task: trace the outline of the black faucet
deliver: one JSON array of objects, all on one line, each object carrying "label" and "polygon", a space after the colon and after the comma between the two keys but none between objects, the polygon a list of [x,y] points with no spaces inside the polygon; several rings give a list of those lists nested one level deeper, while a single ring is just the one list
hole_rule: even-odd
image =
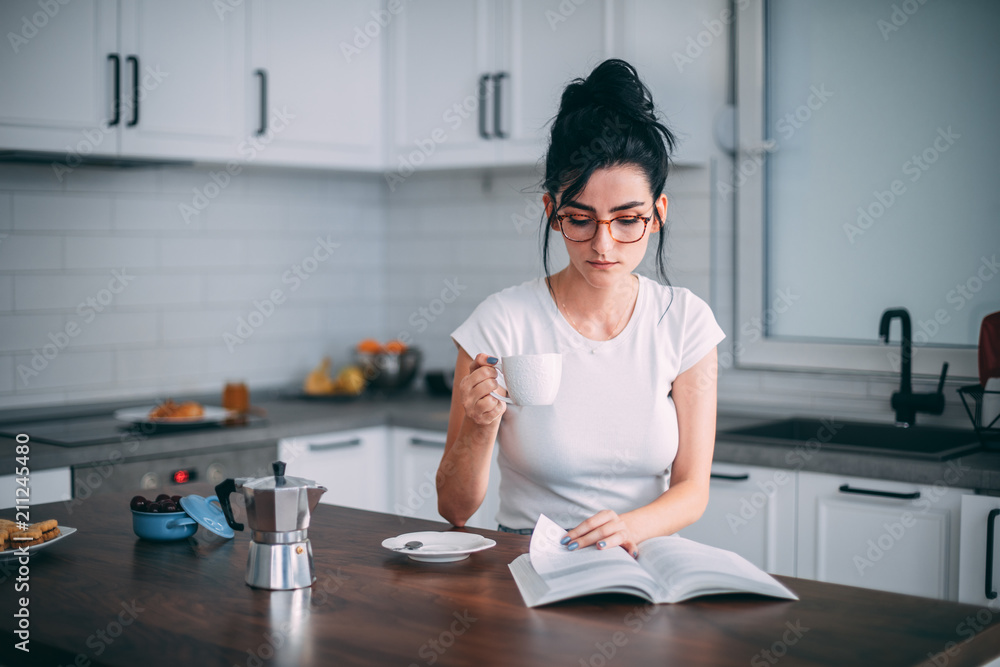
[{"label": "black faucet", "polygon": [[904,308],[894,308],[883,311],[879,329],[879,338],[888,345],[891,321],[897,318],[901,320],[902,330],[901,357],[901,375],[900,390],[891,395],[891,406],[896,412],[896,426],[907,427],[914,425],[917,411],[937,415],[942,414],[945,404],[943,390],[948,368],[947,361],[943,365],[936,393],[913,393],[911,383],[911,365],[912,353],[911,320],[908,311]]}]

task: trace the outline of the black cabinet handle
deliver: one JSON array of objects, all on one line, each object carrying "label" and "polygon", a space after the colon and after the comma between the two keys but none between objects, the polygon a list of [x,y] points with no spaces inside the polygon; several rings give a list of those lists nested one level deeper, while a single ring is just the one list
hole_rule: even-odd
[{"label": "black cabinet handle", "polygon": [[876,490],[857,488],[850,487],[847,483],[839,487],[840,493],[847,493],[885,497],[908,500],[917,499],[921,496],[920,491],[909,493],[900,493]]},{"label": "black cabinet handle", "polygon": [[487,89],[487,83],[490,78],[490,74],[483,74],[479,79],[478,91],[479,105],[478,113],[479,131],[481,138],[486,139],[490,139],[491,137],[486,128],[486,111]]},{"label": "black cabinet handle", "polygon": [[504,139],[508,136],[501,130],[502,104],[502,80],[508,76],[506,72],[500,72],[493,75],[494,89],[494,136],[499,139]]},{"label": "black cabinet handle", "polygon": [[446,443],[442,441],[426,439],[422,438],[414,437],[410,437],[410,445],[423,446],[442,447],[446,446]]},{"label": "black cabinet handle", "polygon": [[988,513],[987,526],[986,559],[985,590],[986,599],[997,599],[997,591],[993,590],[994,539],[995,533],[995,520],[1000,513],[1000,509],[993,509]]},{"label": "black cabinet handle", "polygon": [[120,107],[121,103],[120,75],[121,63],[120,58],[118,54],[109,54],[107,59],[112,61],[114,65],[113,82],[113,116],[107,126],[112,127],[118,125],[121,119]]},{"label": "black cabinet handle", "polygon": [[725,474],[721,473],[713,473],[709,474],[711,479],[719,479],[729,481],[745,481],[749,479],[749,474],[745,473],[736,475]]},{"label": "black cabinet handle", "polygon": [[132,119],[126,124],[129,128],[137,125],[139,121],[139,108],[140,104],[139,95],[139,61],[137,56],[132,55],[127,57],[126,61],[132,65],[132,96],[133,110]]},{"label": "black cabinet handle", "polygon": [[258,69],[253,73],[260,78],[260,118],[259,127],[255,136],[262,136],[267,130],[267,72],[263,69]]}]

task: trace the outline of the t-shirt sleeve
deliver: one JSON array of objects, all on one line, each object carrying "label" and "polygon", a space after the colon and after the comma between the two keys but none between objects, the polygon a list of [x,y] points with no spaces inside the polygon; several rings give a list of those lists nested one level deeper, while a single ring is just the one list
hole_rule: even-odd
[{"label": "t-shirt sleeve", "polygon": [[685,305],[680,364],[678,373],[682,373],[690,368],[698,362],[725,338],[725,334],[717,322],[710,308],[706,302],[692,293],[688,293]]},{"label": "t-shirt sleeve", "polygon": [[501,357],[512,353],[511,344],[510,317],[496,293],[480,303],[469,317],[451,335],[452,340],[474,358],[481,353]]}]

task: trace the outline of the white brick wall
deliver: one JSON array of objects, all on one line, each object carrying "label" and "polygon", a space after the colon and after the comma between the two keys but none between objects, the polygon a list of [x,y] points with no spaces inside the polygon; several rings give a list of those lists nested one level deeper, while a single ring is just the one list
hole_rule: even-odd
[{"label": "white brick wall", "polygon": [[[59,184],[47,166],[0,165],[0,408],[219,390],[226,379],[246,379],[252,387],[296,385],[324,354],[332,355],[335,367],[350,362],[350,348],[360,338],[408,336],[425,351],[425,368],[453,369],[455,351],[447,335],[490,293],[541,275],[538,230],[541,196],[535,192],[537,177],[532,170],[514,170],[488,176],[471,170],[411,176],[391,195],[381,177],[292,170],[247,169],[188,223],[178,211],[208,179],[209,169],[185,167],[118,170],[80,167]],[[668,181],[668,269],[672,284],[688,287],[710,302],[730,338],[719,347],[723,359],[732,342],[732,221],[724,205],[712,209],[710,168],[675,168]],[[889,398],[899,379],[737,370],[724,363],[720,377],[720,407],[764,415],[815,414],[892,420]],[[231,353],[222,338],[277,288],[287,300]],[[312,254],[319,236],[341,245],[294,289],[287,272]],[[87,299],[98,299],[121,268],[134,278],[98,312],[76,307]],[[965,424],[961,405],[950,384],[945,417],[920,416],[920,422]],[[33,351],[54,353],[56,339],[74,323],[80,330],[52,359],[36,358]],[[558,237],[552,237],[551,268],[558,271],[566,262]],[[46,367],[22,379],[18,366],[31,369],[32,360]],[[450,304],[440,297],[452,287],[460,292]],[[650,275],[654,266],[648,257],[640,269]]]},{"label": "white brick wall", "polygon": [[[350,362],[349,349],[360,337],[384,337],[386,202],[381,178],[294,170],[246,170],[189,223],[180,212],[180,204],[190,205],[194,188],[203,186],[211,169],[182,167],[119,170],[87,167],[74,170],[61,184],[45,165],[0,165],[0,407],[64,403],[136,396],[151,397],[220,390],[226,379],[246,379],[252,387],[297,384],[324,354],[332,355],[337,366]],[[229,349],[222,334],[236,333],[239,319],[245,318],[277,288],[285,298],[244,343]],[[329,256],[313,254],[319,237],[342,245]],[[289,277],[298,263],[308,279]],[[115,280],[112,272],[125,270],[127,285]]]}]

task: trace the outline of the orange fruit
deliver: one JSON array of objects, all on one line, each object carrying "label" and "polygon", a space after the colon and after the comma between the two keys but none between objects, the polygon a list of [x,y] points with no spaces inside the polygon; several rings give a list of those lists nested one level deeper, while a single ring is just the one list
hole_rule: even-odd
[{"label": "orange fruit", "polygon": [[382,345],[377,341],[373,339],[365,339],[357,344],[357,350],[361,352],[374,354],[382,352]]},{"label": "orange fruit", "polygon": [[399,354],[406,351],[407,345],[398,340],[393,340],[386,343],[384,347],[385,351],[391,353]]}]

